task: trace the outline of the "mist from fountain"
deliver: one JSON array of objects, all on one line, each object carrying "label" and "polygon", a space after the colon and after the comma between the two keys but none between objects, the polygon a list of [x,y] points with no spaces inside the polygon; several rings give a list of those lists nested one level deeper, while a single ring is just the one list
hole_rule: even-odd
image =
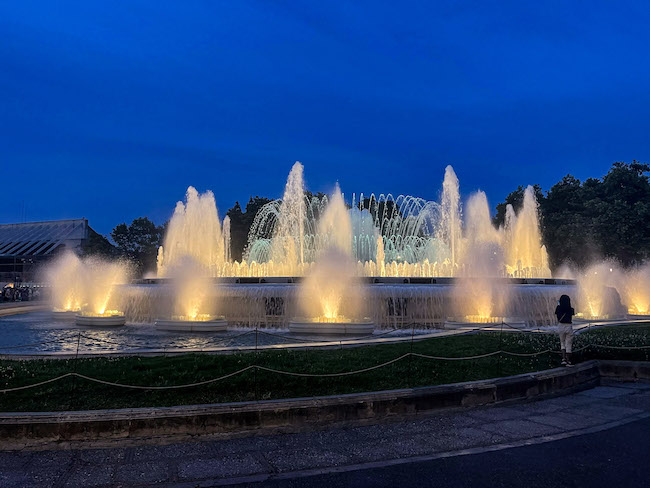
[{"label": "mist from fountain", "polygon": [[646,315],[650,314],[650,263],[646,263],[645,265],[634,268],[627,272],[625,278],[622,288],[623,302],[627,305],[629,314],[634,315]]},{"label": "mist from fountain", "polygon": [[172,287],[173,303],[172,319],[182,321],[207,321],[213,316],[216,308],[215,297],[215,287],[206,267],[190,256],[184,256],[175,263],[168,271],[168,275]]},{"label": "mist from fountain", "polygon": [[83,268],[84,272],[82,276],[85,296],[85,303],[82,307],[82,313],[94,316],[109,315],[120,312],[109,306],[116,286],[128,282],[129,276],[127,266],[120,261],[109,261],[95,257],[90,257],[83,261],[84,265]]},{"label": "mist from fountain", "polygon": [[79,311],[83,314],[93,316],[101,316],[116,313],[116,309],[120,309],[119,299],[113,296],[116,286],[127,282],[129,278],[129,270],[127,265],[121,261],[110,261],[97,257],[80,258],[71,252],[66,252],[46,266],[43,272],[43,280],[51,285],[52,293],[52,305],[55,312],[69,311]]},{"label": "mist from fountain", "polygon": [[80,310],[85,301],[84,294],[83,277],[83,264],[80,258],[72,252],[64,252],[45,267],[41,280],[52,285],[51,299],[54,312],[71,312]]}]

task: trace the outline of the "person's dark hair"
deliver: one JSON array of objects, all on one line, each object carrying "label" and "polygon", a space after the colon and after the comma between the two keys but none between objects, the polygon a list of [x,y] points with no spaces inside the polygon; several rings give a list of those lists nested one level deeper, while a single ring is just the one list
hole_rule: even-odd
[{"label": "person's dark hair", "polygon": [[561,307],[565,307],[569,308],[571,307],[571,303],[570,298],[568,295],[562,295],[559,300],[559,304]]}]

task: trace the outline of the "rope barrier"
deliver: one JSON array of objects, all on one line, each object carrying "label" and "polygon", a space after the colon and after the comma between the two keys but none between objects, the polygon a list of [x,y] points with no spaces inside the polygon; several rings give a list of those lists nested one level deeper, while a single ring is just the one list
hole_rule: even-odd
[{"label": "rope barrier", "polygon": [[131,385],[112,382],[91,377],[78,373],[72,372],[44,381],[35,384],[12,388],[0,389],[0,393],[7,393],[37,387],[63,379],[67,377],[78,377],[89,381],[116,387],[144,390],[158,390],[179,389],[205,385],[223,380],[243,373],[246,371],[254,369],[288,376],[312,378],[327,378],[348,376],[365,373],[385,367],[400,361],[411,356],[427,359],[452,361],[465,360],[473,360],[493,356],[497,354],[508,354],[520,356],[532,356],[552,352],[549,350],[531,354],[515,353],[507,351],[495,351],[481,355],[462,357],[444,357],[432,356],[419,353],[406,353],[396,358],[374,366],[351,371],[336,373],[303,373],[280,370],[259,365],[251,365],[231,373],[215,378],[199,382],[181,385],[159,386],[153,386]]},{"label": "rope barrier", "polygon": [[[288,376],[310,378],[325,378],[342,377],[360,374],[386,367],[410,357],[415,357],[432,360],[453,361],[460,361],[481,359],[501,354],[519,357],[533,357],[545,354],[559,354],[559,351],[547,349],[531,353],[520,353],[503,350],[495,351],[479,355],[456,357],[433,356],[421,353],[409,352],[398,357],[380,364],[356,370],[337,373],[305,373],[280,370],[259,365],[250,365],[238,370],[219,377],[197,382],[182,385],[150,386],[123,384],[95,378],[75,372],[71,372],[33,384],[10,388],[0,389],[0,393],[7,393],[35,388],[71,377],[77,377],[88,381],[115,387],[142,390],[166,390],[196,387],[218,382],[243,373],[250,370],[259,370]],[[588,344],[573,351],[578,352],[591,347],[599,347],[615,349],[630,349],[641,350],[650,349],[650,346],[634,346],[628,347],[599,344]]]},{"label": "rope barrier", "polygon": [[299,373],[284,371],[257,365],[255,367],[261,370],[284,375],[302,377],[309,377],[313,378],[324,377],[324,378],[349,376],[366,372],[381,368],[397,362],[410,356],[413,353],[407,353],[399,357],[378,365],[358,370],[339,373],[327,373],[323,374],[305,373]]},{"label": "rope barrier", "polygon": [[643,350],[650,349],[650,345],[648,346],[614,346],[602,344],[590,344],[589,346],[593,347],[597,347],[610,349],[625,350]]},{"label": "rope barrier", "polygon": [[63,375],[53,378],[34,384],[0,390],[0,393],[5,393],[35,388],[46,384],[55,382],[74,375],[78,373],[75,373],[70,372]]}]

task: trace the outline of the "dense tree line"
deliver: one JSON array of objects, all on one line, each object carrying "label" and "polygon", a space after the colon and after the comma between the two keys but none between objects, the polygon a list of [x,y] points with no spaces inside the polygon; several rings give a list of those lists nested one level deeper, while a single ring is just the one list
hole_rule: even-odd
[{"label": "dense tree line", "polygon": [[[534,186],[540,209],[540,221],[543,238],[548,250],[552,268],[565,264],[583,266],[593,259],[601,257],[614,258],[627,267],[650,258],[650,183],[648,174],[650,166],[634,160],[632,163],[615,162],[603,178],[591,178],[581,181],[569,174],[545,192],[538,184]],[[87,254],[100,254],[111,257],[123,257],[132,261],[140,274],[156,269],[157,250],[162,243],[167,223],[159,227],[146,217],[136,218],[131,224],[122,223],[115,227],[111,234],[115,247],[103,236],[92,232],[86,249]],[[225,213],[231,219],[231,259],[241,260],[246,248],[249,232],[258,211],[272,199],[256,196],[250,198],[243,211],[239,201]],[[503,225],[507,204],[512,204],[516,211],[521,207],[525,188],[520,186],[495,207],[494,225]],[[372,212],[393,215],[400,211],[391,203],[374,205],[368,200],[363,205]],[[307,191],[305,196],[323,198],[324,194],[313,195]]]}]

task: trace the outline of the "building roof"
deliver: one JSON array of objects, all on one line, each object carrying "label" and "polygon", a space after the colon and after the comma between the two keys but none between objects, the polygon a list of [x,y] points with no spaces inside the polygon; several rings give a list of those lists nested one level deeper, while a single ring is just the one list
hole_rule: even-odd
[{"label": "building roof", "polygon": [[83,240],[88,239],[88,223],[86,219],[67,220],[10,224],[0,224],[0,256],[42,256],[49,255],[61,246],[79,246]]}]

